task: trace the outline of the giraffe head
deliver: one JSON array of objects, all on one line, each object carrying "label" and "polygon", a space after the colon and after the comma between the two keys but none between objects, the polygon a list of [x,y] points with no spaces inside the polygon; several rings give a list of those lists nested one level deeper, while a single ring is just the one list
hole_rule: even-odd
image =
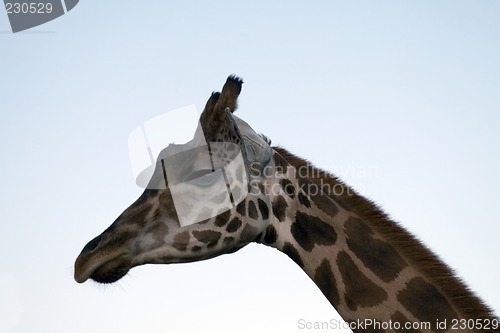
[{"label": "giraffe head", "polygon": [[[75,280],[81,283],[89,279],[104,283],[112,283],[124,276],[132,267],[150,263],[173,263],[197,261],[236,251],[260,236],[268,224],[270,207],[265,194],[263,169],[272,163],[272,150],[267,141],[253,131],[248,124],[232,114],[236,108],[237,98],[241,90],[242,80],[231,75],[220,93],[213,93],[206,104],[193,140],[184,145],[171,145],[160,153],[156,167],[148,186],[140,197],[117,218],[104,232],[92,240],[85,246],[75,262]],[[255,210],[246,209],[250,202]],[[206,142],[201,148],[199,142]]]}]

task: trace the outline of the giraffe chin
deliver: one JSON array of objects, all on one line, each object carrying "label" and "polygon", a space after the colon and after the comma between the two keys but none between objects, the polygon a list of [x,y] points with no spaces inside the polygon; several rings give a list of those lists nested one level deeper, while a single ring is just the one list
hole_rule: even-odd
[{"label": "giraffe chin", "polygon": [[108,258],[103,260],[89,258],[82,256],[78,258],[75,264],[75,279],[78,283],[82,283],[89,279],[91,279],[99,283],[112,283],[117,281],[127,274],[132,267],[132,262],[131,257],[126,254],[122,254],[117,256]]},{"label": "giraffe chin", "polygon": [[93,271],[90,275],[90,279],[91,279],[99,283],[113,283],[117,281],[127,274],[131,267],[131,260],[129,256],[123,255],[102,264]]}]

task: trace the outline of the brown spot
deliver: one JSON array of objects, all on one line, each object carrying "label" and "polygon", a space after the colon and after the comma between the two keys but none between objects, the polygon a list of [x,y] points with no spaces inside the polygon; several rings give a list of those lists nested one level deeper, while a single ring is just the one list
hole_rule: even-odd
[{"label": "brown spot", "polygon": [[[449,324],[453,318],[458,318],[458,316],[444,296],[433,286],[420,277],[417,277],[408,282],[406,288],[400,291],[397,296],[398,301],[411,313],[418,319],[421,321],[428,321],[435,324],[436,320],[443,321],[445,320]],[[445,329],[433,328],[438,332],[442,332]]]},{"label": "brown spot", "polygon": [[295,188],[291,182],[287,179],[286,178],[282,178],[281,180],[280,178],[280,185],[285,194],[289,196],[289,197],[293,199],[295,196]]},{"label": "brown spot", "polygon": [[245,224],[240,236],[240,240],[244,242],[251,241],[255,240],[255,238],[258,233],[258,232],[257,228],[254,227],[249,224]]},{"label": "brown spot", "polygon": [[234,237],[228,236],[230,237],[226,237],[223,239],[223,243],[226,244],[230,244],[234,243],[235,239]]},{"label": "brown spot", "polygon": [[231,213],[229,209],[218,215],[217,216],[214,223],[216,227],[222,227],[229,221],[230,215]]},{"label": "brown spot", "polygon": [[281,222],[285,220],[287,204],[285,199],[281,196],[278,196],[274,201],[272,204],[272,210],[275,217]]},{"label": "brown spot", "polygon": [[201,247],[196,245],[191,248],[192,252],[199,252],[201,251]]},{"label": "brown spot", "polygon": [[212,242],[211,242],[207,244],[207,248],[211,248],[216,246],[218,242],[216,241]]},{"label": "brown spot", "polygon": [[311,200],[315,203],[317,207],[330,216],[333,217],[338,214],[338,208],[335,202],[328,196],[330,192],[334,191],[334,189],[330,189],[330,184],[322,184],[323,188],[314,183],[310,180],[306,178],[299,178],[299,185],[302,190],[308,195],[310,200]]},{"label": "brown spot", "polygon": [[229,223],[226,228],[226,231],[231,233],[236,231],[241,227],[242,223],[242,222],[238,217],[234,217]]},{"label": "brown spot", "polygon": [[344,226],[347,237],[347,245],[362,262],[367,267],[384,281],[388,282],[396,278],[399,273],[407,264],[391,245],[384,241],[374,238],[374,233],[366,223],[359,219],[351,217],[346,222]]},{"label": "brown spot", "polygon": [[311,186],[314,186],[314,183],[312,182],[307,178],[303,177],[303,175],[300,175],[300,177],[298,177],[298,181],[299,191],[302,190],[306,193],[309,194],[309,190],[311,189]]},{"label": "brown spot", "polygon": [[260,194],[264,194],[266,193],[266,189],[263,183],[261,182],[260,182],[257,184],[259,191]]},{"label": "brown spot", "polygon": [[302,268],[304,267],[304,264],[297,250],[291,243],[287,242],[286,241],[281,252],[283,252],[287,255],[298,265]]},{"label": "brown spot", "polygon": [[236,206],[236,210],[240,215],[245,216],[246,214],[246,202],[247,201],[243,200]]},{"label": "brown spot", "polygon": [[346,290],[344,295],[346,304],[350,309],[355,311],[358,307],[372,307],[383,302],[388,296],[384,289],[374,283],[363,274],[345,251],[341,251],[338,255],[336,261]]},{"label": "brown spot", "polygon": [[173,241],[172,247],[180,251],[186,251],[190,239],[190,235],[188,231],[184,231],[174,236]]},{"label": "brown spot", "polygon": [[258,203],[258,207],[261,213],[262,219],[267,220],[269,216],[269,210],[268,206],[263,200],[259,198],[257,201]]},{"label": "brown spot", "polygon": [[328,193],[325,189],[325,193],[315,184],[311,184],[312,188],[309,194],[310,199],[314,202],[317,207],[327,214],[332,217],[336,216],[338,214],[339,210],[336,204],[327,194]]},{"label": "brown spot", "polygon": [[308,208],[312,207],[311,206],[311,204],[309,200],[306,195],[305,195],[301,192],[299,192],[298,197],[300,203]]},{"label": "brown spot", "polygon": [[276,242],[277,238],[277,232],[274,226],[272,225],[268,225],[268,226],[266,229],[264,239],[264,243],[269,244]]},{"label": "brown spot", "polygon": [[[391,315],[391,321],[394,323],[398,323],[400,329],[395,329],[395,332],[400,333],[408,332],[413,333],[419,333],[422,331],[412,328],[407,328],[405,327],[406,323],[411,323],[411,321],[407,318],[401,313],[401,312],[397,311],[395,313]],[[396,324],[392,326],[395,327]]]},{"label": "brown spot", "polygon": [[301,212],[297,212],[295,221],[291,227],[291,233],[300,246],[307,251],[311,251],[315,244],[322,245],[333,245],[337,239],[337,235],[333,227],[316,217],[305,214]]},{"label": "brown spot", "polygon": [[221,236],[221,233],[216,231],[208,230],[200,231],[196,230],[192,232],[193,236],[199,241],[206,244],[208,248],[209,247],[212,247],[216,245]]},{"label": "brown spot", "polygon": [[314,276],[314,280],[316,284],[333,306],[339,305],[340,299],[338,291],[336,287],[336,282],[334,276],[332,272],[331,266],[328,260],[324,259],[320,265],[316,269]]},{"label": "brown spot", "polygon": [[257,208],[254,202],[253,201],[249,201],[248,206],[248,216],[253,219],[256,220],[258,219],[258,213]]}]

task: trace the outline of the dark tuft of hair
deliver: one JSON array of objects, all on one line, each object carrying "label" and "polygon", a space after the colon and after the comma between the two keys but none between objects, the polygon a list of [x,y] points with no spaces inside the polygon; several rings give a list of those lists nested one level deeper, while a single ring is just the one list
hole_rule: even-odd
[{"label": "dark tuft of hair", "polygon": [[239,84],[243,84],[244,83],[243,79],[234,74],[230,74],[232,75],[229,75],[226,82],[233,81]]}]

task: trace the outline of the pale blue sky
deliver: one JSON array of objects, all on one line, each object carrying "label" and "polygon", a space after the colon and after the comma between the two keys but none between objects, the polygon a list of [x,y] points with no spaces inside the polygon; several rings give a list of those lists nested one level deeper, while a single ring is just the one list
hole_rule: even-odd
[{"label": "pale blue sky", "polygon": [[297,328],[297,320],[328,320],[334,316],[331,306],[308,278],[288,257],[268,247],[252,245],[234,254],[195,264],[137,267],[115,287],[73,282],[73,262],[84,244],[105,229],[142,191],[134,183],[128,157],[127,137],[142,122],[170,110],[194,103],[201,109],[212,91],[220,89],[228,74],[236,73],[245,79],[238,115],[277,143],[331,171],[337,171],[344,180],[375,201],[445,260],[482,298],[500,313],[499,267],[496,263],[500,248],[499,178],[500,158],[500,1],[301,1],[249,2],[209,1],[80,2],[69,14],[24,33],[12,34],[4,11],[0,11],[0,122],[2,238],[0,248],[0,332],[44,333],[71,332],[252,332],[256,331],[303,332]]}]

